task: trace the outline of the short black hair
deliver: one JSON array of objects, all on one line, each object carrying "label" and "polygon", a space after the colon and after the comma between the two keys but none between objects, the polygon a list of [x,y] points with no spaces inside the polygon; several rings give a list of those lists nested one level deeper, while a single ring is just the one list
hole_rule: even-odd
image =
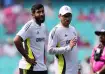
[{"label": "short black hair", "polygon": [[31,13],[35,13],[35,11],[41,8],[43,8],[45,7],[41,4],[34,4],[31,9]]}]

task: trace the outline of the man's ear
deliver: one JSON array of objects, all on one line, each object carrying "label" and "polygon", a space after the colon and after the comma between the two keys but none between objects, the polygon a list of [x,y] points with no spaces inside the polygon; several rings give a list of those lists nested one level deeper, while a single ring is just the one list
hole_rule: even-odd
[{"label": "man's ear", "polygon": [[59,19],[61,16],[61,14],[59,14],[58,17]]},{"label": "man's ear", "polygon": [[31,15],[34,16],[33,12]]}]

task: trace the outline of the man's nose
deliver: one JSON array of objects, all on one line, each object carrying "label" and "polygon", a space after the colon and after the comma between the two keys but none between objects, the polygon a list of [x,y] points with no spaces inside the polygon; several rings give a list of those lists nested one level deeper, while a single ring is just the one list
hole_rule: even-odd
[{"label": "man's nose", "polygon": [[42,12],[39,14],[42,16],[45,14]]}]

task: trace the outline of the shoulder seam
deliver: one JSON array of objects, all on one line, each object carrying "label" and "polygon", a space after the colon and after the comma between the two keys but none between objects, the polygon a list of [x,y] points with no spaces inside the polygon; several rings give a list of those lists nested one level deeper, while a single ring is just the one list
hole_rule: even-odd
[{"label": "shoulder seam", "polygon": [[52,36],[51,34],[52,40],[58,27],[55,27],[54,32],[53,30],[53,34]]},{"label": "shoulder seam", "polygon": [[31,25],[33,23],[31,22],[25,29],[25,31],[27,31]]}]

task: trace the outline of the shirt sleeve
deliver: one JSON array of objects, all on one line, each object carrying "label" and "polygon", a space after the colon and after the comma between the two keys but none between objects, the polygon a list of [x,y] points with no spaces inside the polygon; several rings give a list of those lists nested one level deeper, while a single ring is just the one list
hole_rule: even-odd
[{"label": "shirt sleeve", "polygon": [[31,37],[31,29],[30,28],[31,24],[25,24],[21,30],[16,34],[21,37],[22,37],[22,38],[25,42],[26,39]]},{"label": "shirt sleeve", "polygon": [[70,49],[71,51],[71,47],[68,45],[64,47],[56,47],[59,42],[59,38],[57,32],[56,34],[56,29],[54,30],[52,30],[49,35],[48,44],[48,52],[51,54],[62,54],[69,51]]}]

